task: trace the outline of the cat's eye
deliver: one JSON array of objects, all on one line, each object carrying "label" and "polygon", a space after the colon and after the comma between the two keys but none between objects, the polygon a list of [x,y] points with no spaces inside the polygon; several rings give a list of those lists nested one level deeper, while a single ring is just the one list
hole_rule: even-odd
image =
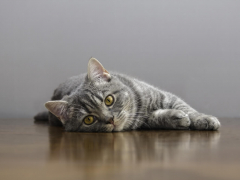
[{"label": "cat's eye", "polygon": [[84,123],[87,125],[89,125],[93,123],[94,121],[94,117],[92,116],[88,116],[84,118]]},{"label": "cat's eye", "polygon": [[113,96],[111,95],[107,96],[105,99],[105,103],[107,106],[111,106],[113,104],[114,100]]}]

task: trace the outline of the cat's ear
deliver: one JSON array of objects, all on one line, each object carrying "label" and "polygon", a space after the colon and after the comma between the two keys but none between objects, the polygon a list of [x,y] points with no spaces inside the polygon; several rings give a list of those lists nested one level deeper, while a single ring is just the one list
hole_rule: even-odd
[{"label": "cat's ear", "polygon": [[100,78],[106,81],[110,81],[111,79],[111,75],[109,73],[102,65],[97,59],[93,58],[92,57],[89,61],[88,66],[88,79],[92,80],[96,80],[96,79]]},{"label": "cat's ear", "polygon": [[67,108],[68,102],[59,100],[60,101],[49,101],[45,103],[45,107],[60,120],[61,120],[62,123],[65,124],[65,122],[64,118],[63,118],[66,112]]}]

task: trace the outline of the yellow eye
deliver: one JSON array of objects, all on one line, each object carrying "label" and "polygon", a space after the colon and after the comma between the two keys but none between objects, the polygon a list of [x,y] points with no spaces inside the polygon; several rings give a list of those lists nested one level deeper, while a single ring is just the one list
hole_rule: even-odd
[{"label": "yellow eye", "polygon": [[84,123],[88,125],[92,124],[94,121],[94,117],[92,116],[88,116],[84,118]]},{"label": "yellow eye", "polygon": [[107,96],[105,100],[105,104],[108,106],[111,106],[113,104],[114,100],[113,96],[109,95],[110,96]]}]

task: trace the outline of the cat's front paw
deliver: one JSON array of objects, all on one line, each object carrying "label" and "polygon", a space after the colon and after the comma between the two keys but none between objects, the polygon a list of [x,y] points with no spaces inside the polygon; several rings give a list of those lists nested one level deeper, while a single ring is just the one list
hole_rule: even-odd
[{"label": "cat's front paw", "polygon": [[182,111],[180,110],[169,110],[168,115],[169,116],[166,116],[168,120],[168,122],[173,129],[189,129],[190,124],[191,122],[188,115]]},{"label": "cat's front paw", "polygon": [[191,122],[190,129],[201,130],[218,130],[220,127],[221,126],[219,121],[216,117],[208,115],[202,114],[196,113],[198,114],[191,114],[189,115]]},{"label": "cat's front paw", "polygon": [[176,125],[175,128],[178,129],[189,129],[190,124],[191,122],[187,114],[180,110],[174,110],[176,111],[172,111],[171,115],[171,119],[173,123],[175,121],[174,125],[175,124]]}]

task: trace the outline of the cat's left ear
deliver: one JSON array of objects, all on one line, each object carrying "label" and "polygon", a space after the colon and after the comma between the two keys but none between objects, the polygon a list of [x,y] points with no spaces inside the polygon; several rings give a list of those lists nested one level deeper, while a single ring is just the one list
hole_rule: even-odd
[{"label": "cat's left ear", "polygon": [[92,80],[96,80],[96,79],[100,78],[106,81],[110,81],[111,79],[111,75],[109,73],[102,65],[97,59],[93,58],[92,57],[89,61],[88,66],[88,79]]},{"label": "cat's left ear", "polygon": [[68,104],[68,102],[61,100],[57,100],[59,101],[49,101],[45,103],[45,107],[54,115],[55,115],[64,125],[66,121],[67,120],[63,118],[65,117]]}]

